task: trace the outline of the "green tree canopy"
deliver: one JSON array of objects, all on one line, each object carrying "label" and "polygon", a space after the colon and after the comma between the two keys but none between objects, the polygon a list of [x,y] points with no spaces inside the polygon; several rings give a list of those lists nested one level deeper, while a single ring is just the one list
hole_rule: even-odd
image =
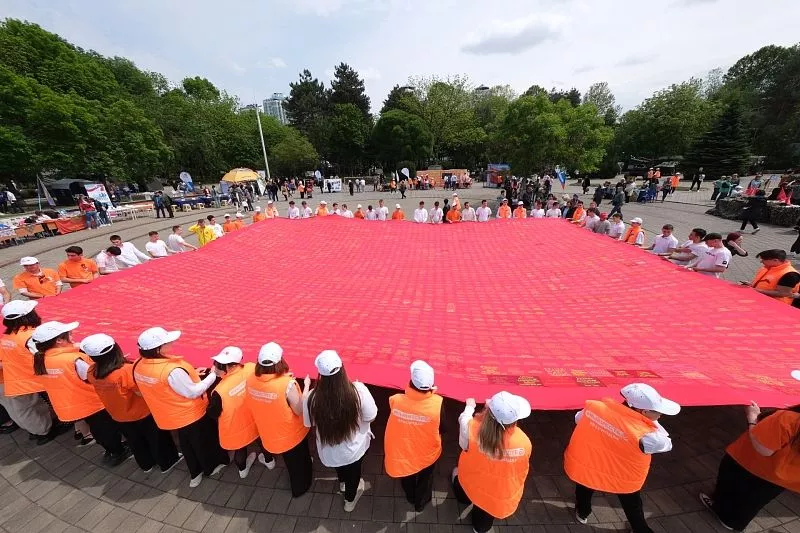
[{"label": "green tree canopy", "polygon": [[406,160],[416,162],[415,168],[420,168],[431,155],[433,147],[433,137],[424,121],[418,116],[396,109],[383,113],[372,131],[371,143],[378,159],[387,168],[397,168],[398,162]]}]

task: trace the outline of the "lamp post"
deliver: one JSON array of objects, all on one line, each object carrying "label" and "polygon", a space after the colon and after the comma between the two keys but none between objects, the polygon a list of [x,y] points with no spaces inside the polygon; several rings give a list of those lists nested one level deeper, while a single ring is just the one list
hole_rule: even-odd
[{"label": "lamp post", "polygon": [[260,114],[259,107],[256,102],[254,108],[255,109],[260,138],[264,160],[265,161],[266,177],[268,181],[271,181],[271,177],[270,172],[263,134],[262,126],[260,119]]}]

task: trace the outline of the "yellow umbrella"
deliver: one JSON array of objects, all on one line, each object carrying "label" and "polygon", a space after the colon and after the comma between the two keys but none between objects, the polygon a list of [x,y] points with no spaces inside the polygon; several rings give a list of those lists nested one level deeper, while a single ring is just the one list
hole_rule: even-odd
[{"label": "yellow umbrella", "polygon": [[237,168],[230,171],[223,176],[222,181],[233,183],[237,183],[251,181],[257,181],[260,176],[253,170],[246,168]]}]

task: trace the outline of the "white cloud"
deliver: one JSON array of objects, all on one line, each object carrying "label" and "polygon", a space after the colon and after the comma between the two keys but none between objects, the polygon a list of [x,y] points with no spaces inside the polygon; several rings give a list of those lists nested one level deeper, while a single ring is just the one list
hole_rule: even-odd
[{"label": "white cloud", "polygon": [[247,69],[243,67],[235,62],[234,62],[232,63],[231,64],[231,69],[237,74],[243,74],[247,72]]},{"label": "white cloud", "polygon": [[495,27],[486,34],[472,39],[462,47],[463,51],[470,54],[479,55],[508,54],[515,55],[524,52],[541,44],[559,37],[560,33],[558,29],[559,23],[553,20],[546,20],[535,18],[526,21],[495,24]]},{"label": "white cloud", "polygon": [[265,61],[259,61],[257,65],[261,68],[267,68],[282,69],[287,67],[286,63],[282,58],[278,57],[273,57]]},{"label": "white cloud", "polygon": [[651,62],[656,57],[647,55],[632,55],[626,57],[615,63],[615,66],[621,67],[638,66],[646,64]]}]

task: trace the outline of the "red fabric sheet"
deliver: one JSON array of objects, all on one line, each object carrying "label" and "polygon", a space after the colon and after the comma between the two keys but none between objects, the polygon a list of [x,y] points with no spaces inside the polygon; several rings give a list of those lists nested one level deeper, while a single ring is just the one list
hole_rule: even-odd
[{"label": "red fabric sheet", "polygon": [[55,219],[54,221],[59,232],[62,235],[86,229],[86,223],[85,216],[82,215],[77,217]]},{"label": "red fabric sheet", "polygon": [[351,377],[381,386],[401,387],[408,381],[408,365],[416,358],[426,359],[435,369],[440,392],[454,398],[486,398],[501,388],[526,396],[537,409],[577,408],[586,399],[618,394],[618,388],[632,381],[649,382],[665,395],[687,405],[745,403],[755,399],[765,405],[782,406],[800,401],[800,383],[790,378],[790,370],[800,367],[800,312],[753,291],[681,269],[640,250],[572,226],[561,220],[516,220],[434,226],[400,222],[376,222],[328,217],[308,220],[269,220],[225,236],[200,250],[154,261],[42,301],[40,309],[44,319],[80,320],[76,338],[101,331],[114,335],[126,350],[135,355],[135,339],[144,328],[159,325],[185,332],[174,348],[197,366],[205,366],[224,345],[240,345],[251,362],[264,342],[278,341],[296,376],[313,371],[313,357],[324,348],[340,351]]}]

